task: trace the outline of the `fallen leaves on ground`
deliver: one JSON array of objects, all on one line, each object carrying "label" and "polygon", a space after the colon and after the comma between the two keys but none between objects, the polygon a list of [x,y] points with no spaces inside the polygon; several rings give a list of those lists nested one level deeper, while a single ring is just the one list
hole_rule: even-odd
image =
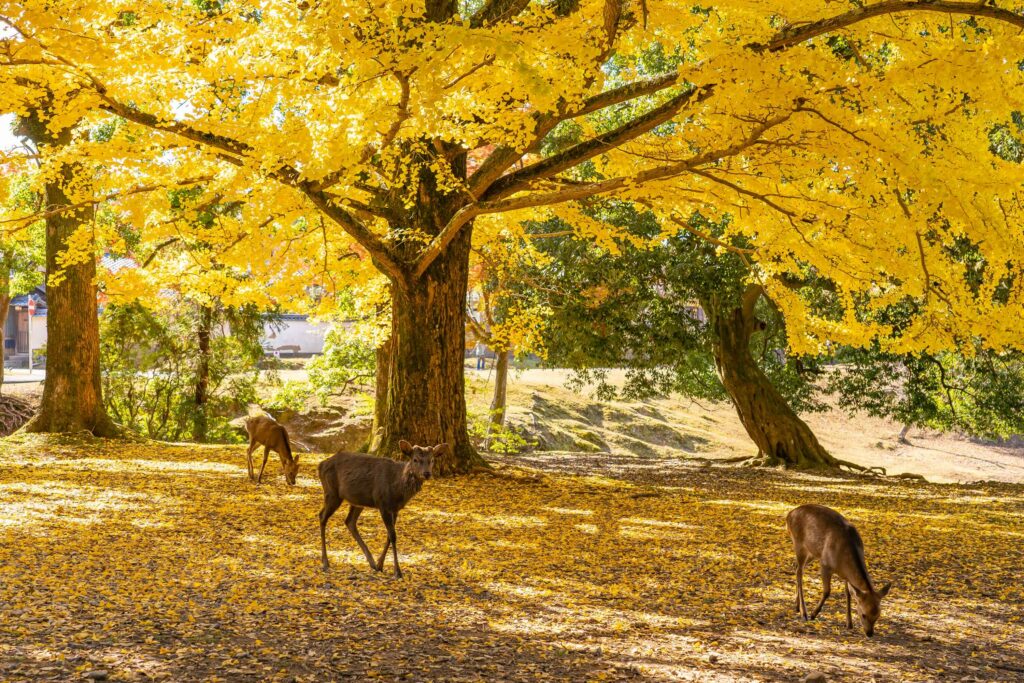
[{"label": "fallen leaves on ground", "polygon": [[[661,479],[649,468],[635,478],[626,470],[600,477],[504,466],[497,473],[429,482],[398,520],[398,543],[406,579],[372,572],[343,525],[344,508],[328,526],[332,572],[320,572],[317,516],[322,496],[310,462],[304,464],[296,487],[285,486],[276,462],[269,482],[258,488],[246,480],[243,448],[102,441],[77,443],[33,436],[0,443],[0,681],[69,680],[103,669],[115,681],[536,680],[680,680],[725,681],[795,680],[819,670],[835,681],[1018,680],[1024,673],[1024,594],[1019,573],[1024,561],[1024,488],[1010,485],[943,486],[903,481],[705,467],[676,468]],[[804,624],[794,614],[793,561],[783,522],[787,510],[805,501],[831,505],[857,524],[865,540],[869,568],[876,581],[895,581],[874,640],[844,628],[842,590],[836,590],[818,621]],[[384,544],[384,530],[376,513],[367,510],[360,527],[374,552]],[[561,456],[583,472],[602,455]],[[807,582],[809,601],[821,593],[814,570]]]}]

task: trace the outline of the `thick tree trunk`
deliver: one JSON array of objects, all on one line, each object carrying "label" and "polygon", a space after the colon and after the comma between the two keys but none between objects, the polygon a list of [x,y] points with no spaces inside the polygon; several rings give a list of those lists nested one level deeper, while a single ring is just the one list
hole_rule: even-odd
[{"label": "thick tree trunk", "polygon": [[[92,219],[93,211],[91,207],[54,214],[46,218],[47,326],[47,364],[42,401],[38,413],[24,428],[27,432],[73,432],[85,430],[102,437],[117,435],[119,430],[107,415],[102,399],[99,354],[99,333],[95,259],[91,256],[70,264],[59,263],[72,237],[79,227]],[[22,128],[35,142],[43,147],[65,145],[70,142],[70,131],[65,131],[54,138],[37,118],[29,117],[22,121]],[[57,207],[72,204],[62,188],[70,186],[75,177],[75,168],[65,164],[58,180],[46,185],[46,206]]]},{"label": "thick tree trunk", "polygon": [[467,292],[471,230],[465,228],[420,278],[392,279],[392,317],[391,352],[385,404],[381,418],[380,440],[376,452],[393,457],[399,454],[398,440],[404,439],[422,445],[432,445],[447,441],[451,447],[449,454],[436,463],[435,471],[442,475],[468,472],[484,464],[468,437],[464,384],[465,303]]},{"label": "thick tree trunk", "polygon": [[504,425],[506,413],[507,382],[511,351],[507,349],[498,349],[495,370],[495,383],[494,392],[490,409],[490,417],[486,442],[484,448],[489,449],[491,439],[493,434],[501,431]]},{"label": "thick tree trunk", "polygon": [[212,306],[200,306],[197,334],[198,350],[198,360],[194,399],[193,440],[197,442],[206,442],[208,435],[208,400],[210,361],[210,345],[214,316],[214,310]]},{"label": "thick tree trunk", "polygon": [[713,328],[713,350],[718,373],[747,433],[760,449],[756,464],[780,465],[790,468],[825,468],[836,467],[840,464],[820,444],[811,430],[789,406],[754,360],[750,352],[750,338],[758,324],[752,308],[761,291],[748,290],[742,306],[709,311]]}]

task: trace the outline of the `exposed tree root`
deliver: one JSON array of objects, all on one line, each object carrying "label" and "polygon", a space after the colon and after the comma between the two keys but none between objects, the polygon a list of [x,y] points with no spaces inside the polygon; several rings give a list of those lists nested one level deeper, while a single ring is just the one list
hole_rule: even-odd
[{"label": "exposed tree root", "polygon": [[834,459],[838,467],[844,467],[854,472],[884,476],[888,476],[885,468],[880,466],[868,467],[840,459]]},{"label": "exposed tree root", "polygon": [[0,395],[0,437],[12,434],[30,420],[35,411],[32,405],[26,400],[17,396]]}]

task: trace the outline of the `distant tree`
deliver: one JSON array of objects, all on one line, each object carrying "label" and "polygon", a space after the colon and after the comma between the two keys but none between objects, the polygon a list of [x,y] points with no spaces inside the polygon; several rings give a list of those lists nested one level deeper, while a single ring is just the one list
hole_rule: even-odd
[{"label": "distant tree", "polygon": [[[38,221],[7,232],[0,231],[0,339],[8,315],[10,302],[16,296],[28,293],[43,282],[43,266],[45,262],[44,233],[45,223]],[[39,196],[31,190],[26,178],[19,176],[7,179],[7,198],[4,208],[16,211],[32,207],[38,208]],[[0,392],[4,377],[5,350],[0,342]]]},{"label": "distant tree", "polygon": [[550,311],[529,274],[548,258],[530,245],[537,236],[517,231],[489,235],[485,226],[478,234],[481,242],[473,247],[473,263],[470,270],[470,310],[467,316],[468,337],[485,345],[495,353],[495,383],[483,440],[484,450],[490,450],[495,436],[505,434],[499,439],[502,443],[513,435],[503,433],[507,407],[508,374],[512,357],[532,354],[545,355],[544,328]]},{"label": "distant tree", "polygon": [[883,352],[875,346],[867,349],[844,349],[836,356],[842,365],[828,376],[828,387],[843,408],[864,411],[871,415],[893,419],[905,426],[900,438],[904,440],[910,427],[960,432],[975,436],[998,439],[1024,434],[1024,355],[1017,352],[996,352],[980,348],[969,354],[949,353],[897,355]]},{"label": "distant tree", "polygon": [[79,201],[81,192],[88,193],[90,172],[72,159],[62,158],[59,152],[71,144],[74,132],[68,127],[56,133],[46,122],[39,109],[33,109],[19,120],[17,132],[32,142],[40,154],[51,156],[53,162],[45,168],[40,187],[45,225],[45,254],[47,289],[47,373],[40,409],[24,429],[30,432],[63,432],[88,431],[98,436],[112,436],[120,431],[105,412],[102,396],[99,360],[99,326],[97,312],[96,261],[90,228],[97,207],[92,201]]},{"label": "distant tree", "polygon": [[230,420],[256,399],[256,383],[259,377],[265,316],[251,306],[236,309],[213,303],[191,301],[169,296],[167,302],[157,310],[148,309],[139,303],[109,305],[102,314],[101,343],[103,389],[108,414],[125,427],[151,438],[175,441],[237,441],[237,430],[228,425]]},{"label": "distant tree", "polygon": [[[676,234],[666,234],[651,214],[638,214],[623,204],[607,204],[593,215],[628,230],[631,237],[608,250],[574,239],[538,239],[537,246],[552,258],[532,276],[542,284],[553,313],[546,337],[549,362],[576,370],[576,382],[596,384],[598,395],[607,398],[620,393],[607,379],[607,368],[627,368],[622,396],[638,399],[674,392],[696,399],[730,399],[751,438],[759,448],[758,462],[796,467],[832,466],[838,463],[822,446],[796,412],[822,409],[813,381],[819,368],[815,359],[788,355],[784,320],[760,286],[750,283],[751,271],[745,248],[725,242],[726,223],[714,223],[695,213]],[[558,226],[542,225],[536,230],[548,232]]]}]

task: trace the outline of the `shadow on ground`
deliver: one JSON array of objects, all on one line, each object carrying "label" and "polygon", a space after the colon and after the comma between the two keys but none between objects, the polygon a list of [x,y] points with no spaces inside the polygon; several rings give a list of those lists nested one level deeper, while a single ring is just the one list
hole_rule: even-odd
[{"label": "shadow on ground", "polygon": [[[455,681],[602,680],[792,681],[819,669],[836,681],[1013,680],[1023,674],[1020,567],[1024,561],[1024,488],[1006,485],[965,487],[712,467],[634,467],[637,455],[552,454],[530,459],[531,470],[506,465],[493,474],[430,482],[399,520],[399,547],[407,577],[401,582],[371,571],[337,516],[328,532],[334,570],[325,576],[318,569],[319,486],[307,464],[296,487],[286,487],[276,468],[271,483],[258,488],[245,480],[243,449],[112,442],[63,444],[36,439],[0,443],[0,672],[1,680],[68,680],[90,669],[107,669],[111,680],[448,680]],[[874,640],[844,629],[839,590],[816,623],[798,622],[793,612],[792,558],[781,519],[790,507],[810,500],[838,507],[861,527],[873,575],[897,583]],[[382,524],[369,512],[360,524],[373,550],[383,543]],[[815,597],[820,584],[812,578],[807,589]]]}]

